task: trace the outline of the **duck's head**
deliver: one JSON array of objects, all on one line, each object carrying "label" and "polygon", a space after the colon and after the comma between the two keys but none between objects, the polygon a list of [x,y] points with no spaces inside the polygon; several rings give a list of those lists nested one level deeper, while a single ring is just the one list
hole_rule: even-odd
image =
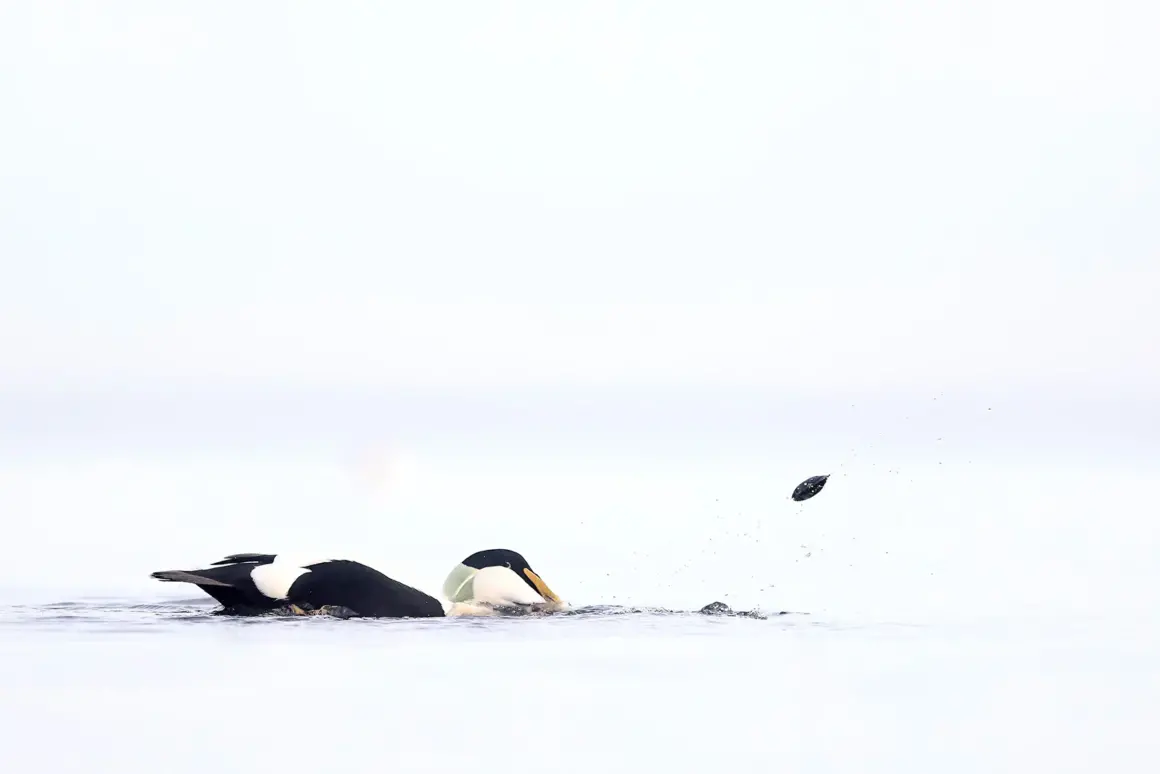
[{"label": "duck's head", "polygon": [[443,594],[451,603],[472,603],[498,607],[529,606],[552,609],[564,608],[568,605],[557,596],[519,553],[506,549],[490,549],[471,554],[452,570],[443,586]]}]

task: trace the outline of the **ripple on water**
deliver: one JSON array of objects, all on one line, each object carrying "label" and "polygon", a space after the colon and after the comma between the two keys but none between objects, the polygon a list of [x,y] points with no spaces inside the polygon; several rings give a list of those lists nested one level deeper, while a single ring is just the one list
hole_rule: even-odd
[{"label": "ripple on water", "polygon": [[0,628],[18,627],[82,629],[101,629],[107,631],[133,631],[166,630],[181,624],[240,626],[344,624],[359,626],[405,625],[414,628],[458,626],[475,630],[505,626],[517,620],[537,619],[563,625],[569,622],[636,619],[643,622],[677,618],[702,620],[731,619],[767,620],[796,615],[788,612],[736,611],[721,603],[714,603],[699,610],[675,610],[659,607],[637,606],[591,605],[552,613],[517,611],[507,611],[502,616],[425,619],[365,619],[334,616],[299,616],[280,614],[241,617],[221,615],[215,602],[196,599],[159,602],[127,599],[91,599],[40,604],[19,604],[0,607]]}]

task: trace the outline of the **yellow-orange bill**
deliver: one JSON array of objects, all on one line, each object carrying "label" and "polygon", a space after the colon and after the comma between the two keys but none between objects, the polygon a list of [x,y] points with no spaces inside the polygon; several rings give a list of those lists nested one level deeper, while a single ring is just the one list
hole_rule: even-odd
[{"label": "yellow-orange bill", "polygon": [[560,599],[544,582],[535,572],[530,569],[525,569],[524,572],[532,583],[540,595],[546,599],[553,602],[560,603]]}]

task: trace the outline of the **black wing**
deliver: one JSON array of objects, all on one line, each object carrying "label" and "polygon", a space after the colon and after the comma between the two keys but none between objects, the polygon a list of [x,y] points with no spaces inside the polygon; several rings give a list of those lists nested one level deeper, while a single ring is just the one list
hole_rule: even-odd
[{"label": "black wing", "polygon": [[274,554],[248,553],[241,553],[228,556],[221,560],[211,563],[213,566],[240,563],[267,564],[274,562],[276,555]]}]

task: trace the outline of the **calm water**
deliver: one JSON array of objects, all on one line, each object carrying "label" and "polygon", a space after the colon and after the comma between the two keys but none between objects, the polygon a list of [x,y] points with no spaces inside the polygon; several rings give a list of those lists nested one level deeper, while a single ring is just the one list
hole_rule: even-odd
[{"label": "calm water", "polygon": [[[386,479],[314,458],[236,457],[10,461],[0,471],[0,512],[12,515],[0,551],[0,687],[0,772],[29,772],[384,771],[711,772],[1151,772],[1160,760],[1153,725],[1160,712],[1158,528],[1141,504],[1151,502],[1152,469],[1024,464],[1018,468],[947,457],[916,463],[882,457],[845,465],[818,498],[799,505],[786,499],[797,480],[827,469],[785,460],[589,461],[442,459],[391,468]],[[398,579],[435,591],[453,565],[473,550],[501,545],[519,550],[578,613],[538,618],[405,621],[222,618],[188,588],[151,582],[152,570],[197,566],[237,551],[305,551],[313,547],[377,565]],[[716,599],[767,616],[708,616],[692,612]]]},{"label": "calm water", "polygon": [[495,773],[520,768],[548,771],[874,771],[1149,771],[1158,751],[1152,722],[1160,711],[1156,621],[1109,618],[1014,620],[998,617],[925,625],[918,621],[856,621],[799,614],[754,618],[607,609],[534,619],[398,621],[222,618],[201,602],[93,601],[4,607],[0,614],[0,661],[3,665],[3,724],[13,741],[3,747],[4,771],[194,772],[217,769],[449,771],[462,766]]}]

